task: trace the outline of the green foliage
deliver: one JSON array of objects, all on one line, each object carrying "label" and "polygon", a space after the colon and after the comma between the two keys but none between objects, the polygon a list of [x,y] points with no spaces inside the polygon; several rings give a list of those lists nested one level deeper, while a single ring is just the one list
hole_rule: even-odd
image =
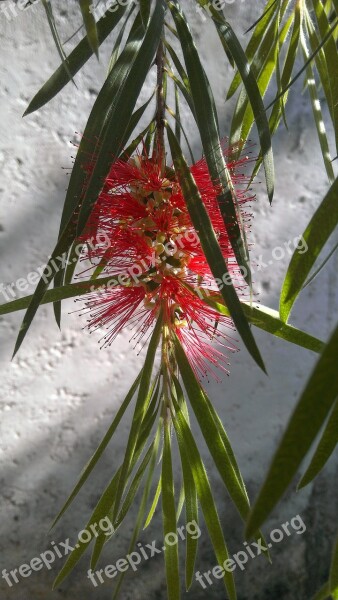
[{"label": "green foliage", "polygon": [[[219,565],[229,556],[213,492],[190,422],[191,409],[219,475],[243,521],[247,522],[247,535],[261,537],[259,529],[287,489],[321,430],[321,437],[298,487],[306,486],[323,469],[338,443],[338,377],[337,372],[338,328],[327,344],[287,323],[294,304],[303,289],[323,269],[336,247],[318,267],[320,254],[338,226],[338,185],[331,156],[330,127],[335,135],[335,155],[338,151],[338,1],[331,0],[269,0],[248,33],[252,32],[245,50],[225,12],[211,8],[206,0],[194,0],[210,16],[223,54],[219,69],[228,62],[235,70],[226,99],[237,97],[229,133],[232,157],[239,158],[254,125],[258,133],[259,155],[252,174],[252,180],[263,163],[269,201],[273,198],[274,184],[273,137],[282,122],[287,125],[288,102],[294,84],[302,75],[313,113],[326,172],[331,186],[302,235],[309,249],[303,253],[294,251],[281,292],[279,312],[252,302],[241,302],[231,281],[217,293],[198,290],[200,298],[220,314],[231,317],[254,362],[266,370],[250,326],[258,328],[285,341],[321,355],[283,435],[264,484],[252,510],[240,469],[221,419],[201,385],[177,337],[169,335],[160,313],[150,339],[144,364],[103,439],[56,518],[53,525],[64,515],[102,456],[135,397],[135,405],[123,460],[99,497],[86,528],[108,514],[116,530],[123,524],[134,502],[141,501],[129,549],[133,550],[142,529],[150,525],[161,498],[164,536],[175,531],[183,507],[186,521],[198,523],[200,508]],[[59,235],[46,270],[33,295],[0,305],[0,316],[26,309],[13,354],[18,351],[40,305],[53,302],[57,324],[61,323],[61,300],[85,296],[91,291],[117,283],[117,275],[105,276],[105,256],[87,280],[76,280],[79,254],[76,244],[89,219],[114,157],[126,162],[142,141],[148,155],[160,138],[159,128],[165,125],[175,177],[180,183],[191,219],[214,278],[230,275],[207,211],[183,153],[184,143],[194,164],[194,158],[183,119],[182,100],[187,104],[196,125],[212,181],[219,186],[218,206],[238,263],[247,273],[247,283],[252,289],[248,245],[231,171],[224,157],[214,95],[200,56],[197,40],[184,12],[186,3],[175,0],[141,0],[137,8],[123,6],[96,19],[90,0],[78,0],[86,36],[66,55],[49,0],[42,2],[61,64],[30,101],[25,116],[43,107],[68,84],[107,38],[112,47],[106,76],[89,115],[73,167],[62,213]],[[179,547],[165,542],[165,560],[169,600],[180,599]],[[142,106],[136,105],[162,46],[164,67],[161,83]],[[192,584],[198,547],[198,539],[188,533],[186,541],[185,580],[187,590]],[[329,581],[314,599],[338,598],[338,544],[334,551]],[[82,542],[75,547],[55,581],[56,587],[68,576],[90,545]],[[91,565],[94,569],[109,538],[101,534],[92,548]],[[177,443],[182,469],[182,487],[178,498],[174,475],[175,444]],[[224,583],[229,599],[236,600],[233,574],[225,571]],[[56,271],[52,262],[64,255],[69,265]],[[140,120],[154,104],[154,113],[140,132]],[[160,370],[153,376],[157,348],[162,347]],[[163,87],[164,113],[159,115],[159,87]],[[117,581],[114,598],[119,594],[124,574]],[[320,100],[323,95],[329,111],[327,117]],[[273,94],[273,100],[267,107],[264,98]],[[91,166],[85,169],[89,155]],[[172,97],[176,106],[169,106]]]},{"label": "green foliage", "polygon": [[[338,326],[325,347],[315,368],[304,390],[280,443],[271,465],[266,479],[258,496],[247,524],[247,533],[249,537],[260,527],[287,489],[333,407],[338,395],[338,374],[337,365],[338,343]],[[336,442],[337,439],[337,431],[331,429],[331,435]]]}]

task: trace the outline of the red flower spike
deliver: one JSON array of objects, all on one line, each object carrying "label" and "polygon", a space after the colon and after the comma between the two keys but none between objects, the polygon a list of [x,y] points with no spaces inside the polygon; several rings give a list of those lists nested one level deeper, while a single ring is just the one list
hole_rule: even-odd
[{"label": "red flower spike", "polygon": [[[119,282],[111,288],[93,292],[87,297],[85,311],[89,313],[89,327],[91,331],[103,327],[108,330],[103,339],[103,346],[110,345],[121,330],[128,326],[135,330],[133,338],[139,341],[151,328],[161,307],[164,311],[164,321],[169,330],[176,333],[186,352],[196,374],[203,375],[213,370],[213,366],[220,367],[227,372],[227,359],[221,350],[236,351],[231,337],[224,332],[224,325],[229,331],[234,329],[231,319],[220,314],[203,300],[203,294],[211,294],[218,291],[195,230],[190,219],[181,189],[174,174],[164,176],[156,159],[137,153],[127,162],[119,160],[113,163],[84,232],[78,241],[85,246],[80,260],[92,262],[92,267],[102,264],[104,276],[117,276]],[[190,168],[207,209],[230,273],[234,280],[239,279],[238,289],[245,288],[218,205],[217,196],[220,191],[211,181],[206,162],[204,158]],[[236,187],[248,183],[249,179],[237,171],[250,159],[243,157],[237,162],[229,162],[228,166],[238,197],[243,221],[247,222],[249,216],[241,207],[252,198],[244,191]],[[210,343],[217,339],[222,349],[213,348]]]}]

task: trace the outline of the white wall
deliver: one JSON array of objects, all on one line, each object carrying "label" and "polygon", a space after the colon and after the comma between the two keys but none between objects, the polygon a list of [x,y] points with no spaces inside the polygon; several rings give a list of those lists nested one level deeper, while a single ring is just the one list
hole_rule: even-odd
[{"label": "white wall", "polygon": [[[46,536],[50,524],[76,480],[81,469],[105,431],[142,362],[128,342],[128,333],[121,334],[112,348],[98,351],[98,336],[82,330],[85,321],[73,312],[78,306],[65,301],[62,332],[57,329],[50,307],[41,307],[15,361],[9,362],[23,313],[0,317],[2,386],[0,394],[1,428],[1,568],[14,569],[48,548],[51,540],[60,541],[79,531],[122,454],[129,423],[125,420],[114,442],[83,493],[54,532]],[[0,145],[0,244],[1,248],[0,283],[12,283],[44,263],[55,242],[68,176],[63,167],[70,167],[73,149],[69,142],[83,127],[105,75],[111,42],[105,43],[100,53],[100,64],[93,58],[76,78],[77,89],[71,84],[47,106],[22,120],[21,116],[28,102],[59,62],[40,3],[9,20],[0,13],[1,56],[0,97],[1,130]],[[311,353],[255,331],[270,376],[262,375],[244,349],[232,357],[231,376],[220,383],[207,386],[227,428],[252,496],[256,493],[284,427],[317,357]],[[258,560],[237,577],[240,599],[308,599],[323,579],[337,523],[337,471],[334,459],[316,484],[295,495],[294,485],[291,497],[276,509],[266,531],[300,513],[309,528],[303,536],[295,535],[273,550],[274,566]],[[282,127],[274,142],[277,178],[275,200],[270,209],[263,185],[257,185],[257,202],[253,205],[252,260],[262,255],[269,261],[272,249],[302,233],[314,208],[318,205],[328,187],[306,95],[298,88],[291,96],[288,108],[289,132]],[[337,259],[332,259],[327,270],[304,292],[302,305],[295,306],[292,323],[326,340],[337,319]],[[107,586],[94,589],[86,578],[87,562],[57,592],[51,593],[51,583],[60,566],[61,560],[49,571],[43,570],[12,588],[0,580],[1,598],[21,600],[88,597],[103,600],[112,596]],[[228,132],[231,109],[223,100],[231,75],[213,30],[191,10],[192,1],[184,0],[216,95],[223,134]],[[148,563],[127,584],[121,598],[165,598],[164,569],[161,558]],[[256,275],[255,288],[262,302],[277,309],[279,292],[288,262],[287,256]],[[217,477],[211,461],[207,456],[208,473],[214,481],[231,553],[240,548],[241,525]],[[240,35],[259,13],[256,3],[239,2],[228,7],[229,18]],[[80,20],[75,0],[57,6],[57,18],[64,39],[76,29]],[[132,518],[108,549],[103,565],[125,554],[132,525]],[[215,564],[204,527],[198,568],[205,571]],[[189,598],[225,598],[221,582],[204,592],[196,583]],[[143,543],[161,539],[160,514],[155,524],[140,536]],[[196,153],[200,144],[190,115],[186,125]]]}]

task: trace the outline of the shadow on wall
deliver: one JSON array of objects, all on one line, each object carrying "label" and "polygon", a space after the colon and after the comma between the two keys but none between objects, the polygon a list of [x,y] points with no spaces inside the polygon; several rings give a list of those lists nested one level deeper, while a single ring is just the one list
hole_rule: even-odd
[{"label": "shadow on wall", "polygon": [[[67,537],[74,544],[98,498],[99,490],[103,489],[120,462],[126,439],[126,425],[122,427],[84,490],[53,533],[47,534],[48,528],[76,479],[76,475],[95,448],[108,422],[107,413],[99,426],[79,435],[77,425],[83,413],[95,403],[96,397],[86,398],[85,405],[59,424],[50,428],[48,435],[32,443],[31,448],[22,448],[1,474],[2,517],[1,522],[1,569],[11,570],[27,563],[47,550],[52,550],[52,540],[61,548]],[[299,536],[295,533],[272,548],[273,565],[269,565],[263,557],[247,562],[244,570],[237,569],[236,576],[240,600],[293,600],[295,596],[301,600],[307,600],[325,579],[338,518],[337,508],[332,501],[337,495],[337,470],[333,477],[321,475],[315,483],[308,499],[308,507],[301,510],[301,518],[306,525],[306,532]],[[2,600],[27,600],[88,597],[100,600],[111,598],[111,582],[105,577],[105,584],[94,588],[87,577],[89,558],[88,553],[70,577],[56,592],[51,592],[51,584],[64,559],[56,558],[49,571],[45,568],[9,587],[2,578],[0,586]],[[135,573],[128,572],[121,599],[166,599],[163,558],[157,555],[150,560],[144,561]],[[221,518],[229,545],[230,556],[242,549],[242,526],[220,482],[209,467],[209,472],[220,506]],[[128,520],[108,545],[97,570],[126,556],[135,512],[133,508]],[[216,563],[202,520],[199,558],[195,567],[203,574],[213,569]],[[279,507],[264,529],[267,534],[295,516],[293,500],[289,496]],[[213,584],[205,589],[195,581],[189,594],[182,596],[199,600],[208,597],[224,599],[222,583],[211,576]],[[156,540],[157,548],[162,546],[160,508],[152,525],[140,535],[139,541],[145,546]],[[72,431],[73,446],[66,461],[53,457],[53,451],[62,440],[61,431]],[[257,484],[249,476],[247,480],[251,498],[256,494]],[[39,483],[33,487],[27,482],[35,479],[39,472]],[[181,565],[184,572],[184,548],[181,544]],[[100,393],[107,398],[107,390],[100,388]],[[46,468],[45,457],[49,457],[49,469]],[[131,422],[129,413],[125,423]]]},{"label": "shadow on wall", "polygon": [[[128,348],[127,336],[121,336],[113,349],[103,351],[92,368],[89,356],[93,356],[93,343],[73,323],[60,342],[54,343],[58,335],[49,307],[40,309],[34,331],[30,332],[30,355],[25,351],[19,368],[33,375],[14,391],[13,403],[9,402],[5,388],[2,405],[6,420],[8,444],[2,447],[7,461],[1,476],[2,515],[1,570],[17,568],[51,547],[51,541],[64,542],[70,535],[72,543],[96,504],[98,495],[114,472],[122,457],[131,416],[130,412],[84,490],[53,533],[46,535],[51,522],[74,485],[79,473],[105,432],[116,410],[116,396],[111,409],[112,387],[121,401],[128,385],[123,379],[128,359],[128,380],[136,376],[137,362]],[[210,393],[227,427],[252,498],[256,493],[271,455],[315,357],[261,333],[256,333],[271,375],[270,381],[248,360],[244,350],[232,358],[232,375],[223,385],[210,383]],[[308,600],[325,579],[338,519],[338,511],[332,500],[337,497],[337,474],[332,469],[317,480],[313,486],[296,500],[290,495],[278,508],[266,527],[266,533],[300,513],[308,529],[304,535],[286,539],[272,550],[273,566],[268,565],[262,557],[248,563],[244,571],[236,572],[240,600]],[[63,561],[56,558],[50,570],[44,569],[10,587],[1,578],[0,587],[2,600],[50,600],[58,597],[68,599],[87,597],[100,600],[111,598],[111,581],[94,588],[87,577],[88,559],[87,554],[72,576],[55,592],[51,592],[51,584]],[[157,556],[142,565],[129,579],[129,572],[121,596],[125,600],[166,599],[163,557]],[[208,472],[214,484],[231,555],[242,548],[242,525],[213,469],[211,461],[207,459]],[[130,518],[107,546],[99,569],[126,555],[136,510],[132,509]],[[196,567],[201,573],[211,570],[216,564],[202,521],[199,558]],[[214,580],[213,585],[204,589],[196,582],[189,594],[183,595],[186,599],[225,598],[221,582]],[[139,536],[144,545],[156,540],[162,543],[160,508],[154,523]],[[5,350],[11,349],[23,312],[11,318]],[[101,381],[98,391],[78,391],[77,378],[86,381],[86,377]],[[46,344],[51,338],[51,354],[58,352],[58,367],[49,364],[50,356],[40,352],[41,338]],[[26,237],[25,223],[22,219],[12,239]],[[280,239],[288,233],[288,223],[279,223]],[[29,235],[38,236],[41,223],[37,221]],[[268,302],[277,302],[277,292],[272,287]],[[13,407],[20,407],[14,420],[7,417]],[[64,377],[66,390],[57,394],[60,389]],[[53,242],[44,240],[48,252]],[[46,369],[51,369],[51,376],[45,380]],[[184,568],[184,550],[182,546],[182,572]],[[2,363],[7,374],[7,357]],[[321,321],[326,315],[320,314],[315,317]]]}]

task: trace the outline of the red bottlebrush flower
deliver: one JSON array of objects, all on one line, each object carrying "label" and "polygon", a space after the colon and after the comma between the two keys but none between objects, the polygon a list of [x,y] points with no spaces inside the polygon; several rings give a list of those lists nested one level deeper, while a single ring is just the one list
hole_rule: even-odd
[{"label": "red bottlebrush flower", "polygon": [[[162,306],[166,326],[178,336],[196,373],[204,375],[214,365],[226,369],[227,359],[221,350],[211,347],[211,340],[216,339],[226,350],[235,351],[231,337],[224,332],[224,326],[230,330],[234,329],[231,319],[220,314],[203,300],[203,293],[216,293],[218,289],[203,252],[197,233],[192,224],[180,186],[171,170],[163,176],[157,160],[138,153],[127,162],[118,160],[113,163],[84,232],[79,240],[84,245],[82,260],[89,260],[94,265],[100,264],[104,275],[117,276],[119,283],[108,289],[92,292],[86,299],[86,310],[89,314],[89,329],[105,327],[107,331],[103,338],[103,345],[110,345],[118,333],[127,325],[135,329],[134,339],[140,340],[153,324]],[[208,212],[229,271],[235,279],[240,273],[217,202],[218,188],[211,181],[206,162],[204,158],[190,168]],[[237,173],[237,167],[249,159],[245,158],[235,163],[227,163],[235,185],[246,183],[243,175]],[[236,190],[241,206],[250,199],[244,191]],[[244,221],[247,216],[241,208]]]}]

